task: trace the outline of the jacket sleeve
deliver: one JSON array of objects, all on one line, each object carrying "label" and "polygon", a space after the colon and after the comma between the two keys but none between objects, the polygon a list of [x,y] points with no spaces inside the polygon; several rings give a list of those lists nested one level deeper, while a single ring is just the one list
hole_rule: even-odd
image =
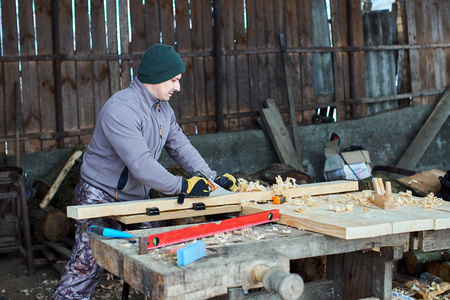
[{"label": "jacket sleeve", "polygon": [[164,168],[157,160],[151,152],[141,132],[141,126],[138,112],[133,111],[133,109],[125,105],[113,105],[108,111],[101,121],[101,125],[109,142],[117,154],[124,163],[135,178],[145,185],[169,195],[175,195],[181,193],[182,177],[173,175]]},{"label": "jacket sleeve", "polygon": [[213,180],[217,177],[217,173],[211,169],[200,154],[190,142],[183,132],[176,120],[173,113],[171,120],[170,131],[165,145],[165,149],[175,162],[178,164],[192,176],[196,176],[199,171],[201,172]]}]

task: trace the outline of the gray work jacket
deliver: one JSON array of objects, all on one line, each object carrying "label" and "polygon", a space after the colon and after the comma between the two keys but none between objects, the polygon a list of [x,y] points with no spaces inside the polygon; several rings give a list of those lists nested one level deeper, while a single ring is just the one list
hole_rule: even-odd
[{"label": "gray work jacket", "polygon": [[173,175],[158,162],[163,146],[174,160],[178,164],[190,174],[195,176],[199,170],[209,177],[215,178],[216,172],[212,171],[198,152],[191,144],[176,121],[175,114],[168,101],[159,101],[150,92],[136,77],[129,87],[114,94],[105,104],[100,111],[92,139],[83,158],[81,169],[81,177],[90,184],[104,191],[119,200],[134,200],[148,198],[150,188],[154,189],[169,195],[176,195],[181,193],[182,177]]}]

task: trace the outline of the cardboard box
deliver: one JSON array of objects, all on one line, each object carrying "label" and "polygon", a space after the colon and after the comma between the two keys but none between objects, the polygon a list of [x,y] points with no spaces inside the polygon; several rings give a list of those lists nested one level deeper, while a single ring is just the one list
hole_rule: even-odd
[{"label": "cardboard box", "polygon": [[341,152],[341,153],[346,163],[350,165],[355,164],[362,163],[371,164],[370,155],[369,156],[369,151],[365,150],[357,150],[359,151],[355,151]]}]

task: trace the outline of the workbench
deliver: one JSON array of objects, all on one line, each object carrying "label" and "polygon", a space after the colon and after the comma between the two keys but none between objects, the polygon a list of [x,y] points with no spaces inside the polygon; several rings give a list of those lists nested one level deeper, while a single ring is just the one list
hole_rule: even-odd
[{"label": "workbench", "polygon": [[[301,299],[359,299],[376,296],[381,299],[391,299],[393,271],[393,262],[403,257],[403,253],[412,250],[432,251],[450,248],[449,240],[450,230],[450,204],[437,201],[435,197],[418,198],[404,192],[393,196],[398,206],[393,209],[381,209],[370,202],[370,191],[332,194],[314,197],[308,194],[299,197],[292,202],[280,205],[251,201],[242,203],[241,216],[279,208],[280,220],[275,223],[254,226],[247,232],[242,230],[240,235],[231,233],[204,238],[206,245],[206,256],[185,266],[177,266],[175,248],[186,244],[167,246],[163,248],[150,250],[147,254],[139,255],[139,246],[124,239],[112,239],[94,235],[91,239],[93,254],[100,266],[120,278],[152,299],[266,299],[268,295],[266,284],[254,279],[253,273],[256,266],[279,267],[287,273],[301,260],[314,257],[321,257],[326,260],[326,278],[305,283]],[[136,234],[146,236],[180,228],[176,227],[163,227],[132,232]]]},{"label": "workbench", "polygon": [[[359,294],[358,298],[376,296],[382,299],[390,299],[392,287],[392,261],[402,256],[404,249],[408,249],[409,241],[409,234],[405,233],[368,238],[347,240],[277,224],[265,224],[254,227],[251,233],[241,235],[232,235],[222,239],[217,237],[205,238],[207,256],[185,266],[177,266],[176,254],[169,254],[169,249],[155,249],[144,255],[138,255],[138,244],[131,244],[125,239],[112,239],[95,235],[91,237],[93,253],[100,266],[140,291],[151,299],[207,299],[217,296],[223,295],[222,299],[243,299],[257,295],[266,300],[267,292],[255,292],[244,295],[244,291],[251,291],[262,287],[261,283],[251,282],[251,272],[256,265],[279,266],[288,272],[292,261],[309,257],[326,256],[327,262],[327,279],[316,282],[306,283],[302,299],[348,299],[349,293]],[[134,231],[133,234],[148,235],[179,228],[167,227]],[[344,261],[366,261],[356,267],[345,264]],[[345,274],[353,268],[355,278],[350,278]]]}]

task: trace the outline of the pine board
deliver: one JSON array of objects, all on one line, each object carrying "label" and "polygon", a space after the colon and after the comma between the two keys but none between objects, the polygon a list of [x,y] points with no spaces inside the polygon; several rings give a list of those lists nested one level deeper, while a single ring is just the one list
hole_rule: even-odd
[{"label": "pine board", "polygon": [[[372,205],[366,209],[358,205],[354,205],[352,211],[339,213],[333,210],[336,205],[340,205],[339,198],[337,195],[331,207],[327,204],[313,207],[307,206],[301,206],[290,204],[277,205],[273,204],[264,204],[248,205],[243,207],[242,214],[249,214],[274,209],[280,209],[280,219],[278,223],[311,231],[345,239],[352,239],[372,237],[393,234],[429,230],[449,228],[450,214],[440,209],[433,210],[417,207],[403,206],[397,207],[392,210],[384,210]],[[304,209],[301,213],[293,211],[298,208]]]},{"label": "pine board", "polygon": [[[67,215],[69,218],[82,219],[123,215],[146,214],[146,208],[153,207],[157,207],[160,212],[188,209],[192,208],[194,203],[201,202],[205,203],[206,207],[225,205],[241,204],[241,202],[270,200],[276,193],[271,189],[266,191],[250,192],[242,192],[228,195],[198,198],[186,198],[183,204],[178,204],[176,197],[154,199],[144,200],[128,201],[105,204],[84,205],[70,206],[67,207]],[[295,188],[289,189],[289,195],[293,197],[297,197],[308,194],[313,195],[320,195],[354,191],[358,190],[358,182],[354,181],[343,181],[339,181],[305,184]]]},{"label": "pine board", "polygon": [[[418,207],[402,206],[395,209],[403,214],[404,214],[418,218],[425,219],[429,218],[433,221],[433,225],[431,229],[436,230],[450,228],[450,206],[443,207],[439,207],[435,209],[426,209]],[[446,207],[448,210],[448,212],[445,211]]]}]

